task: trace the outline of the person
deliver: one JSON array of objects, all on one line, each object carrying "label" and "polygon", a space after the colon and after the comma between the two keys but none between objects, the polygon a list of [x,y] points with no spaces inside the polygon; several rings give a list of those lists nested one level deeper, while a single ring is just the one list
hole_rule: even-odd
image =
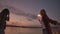
[{"label": "person", "polygon": [[[50,23],[54,24],[54,25],[60,25],[60,23],[57,22],[57,21],[50,19],[47,15],[44,9],[41,10],[38,16],[39,16],[38,18],[43,27],[43,31],[46,30],[47,33],[46,34],[53,34],[52,30],[51,30]],[[41,15],[39,16],[39,15]],[[40,17],[41,16],[41,17]],[[44,34],[45,34],[45,33]]]},{"label": "person", "polygon": [[4,30],[6,29],[6,21],[9,21],[9,11],[6,7],[5,10],[4,8],[0,14],[0,34],[5,34]]}]

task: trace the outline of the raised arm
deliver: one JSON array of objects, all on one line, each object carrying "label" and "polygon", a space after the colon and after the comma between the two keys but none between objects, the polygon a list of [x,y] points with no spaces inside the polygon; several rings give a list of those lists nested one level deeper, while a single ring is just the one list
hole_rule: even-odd
[{"label": "raised arm", "polygon": [[50,19],[49,18],[49,22],[55,25],[60,25],[60,23],[57,22],[57,21]]}]

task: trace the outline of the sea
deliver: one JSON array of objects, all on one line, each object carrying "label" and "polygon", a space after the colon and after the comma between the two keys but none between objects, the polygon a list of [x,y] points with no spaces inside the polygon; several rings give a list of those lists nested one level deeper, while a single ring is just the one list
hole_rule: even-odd
[{"label": "sea", "polygon": [[[6,27],[5,34],[43,34],[42,28],[28,28],[16,27]],[[53,28],[55,32],[56,32],[56,29]],[[54,32],[54,34],[55,34],[55,33]]]},{"label": "sea", "polygon": [[5,34],[42,34],[42,28],[27,28],[15,27],[6,27]]}]

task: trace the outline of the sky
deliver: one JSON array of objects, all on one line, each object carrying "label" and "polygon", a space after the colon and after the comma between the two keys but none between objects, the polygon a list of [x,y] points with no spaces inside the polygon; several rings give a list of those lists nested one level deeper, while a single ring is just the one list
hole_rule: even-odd
[{"label": "sky", "polygon": [[[37,15],[40,11],[41,9],[45,9],[47,14],[49,17],[50,18],[54,20],[60,21],[60,0],[0,0],[0,6],[1,8],[0,9],[2,9],[2,7],[13,7],[26,13],[33,14],[33,15]],[[21,12],[17,11],[15,12],[19,13]]]}]

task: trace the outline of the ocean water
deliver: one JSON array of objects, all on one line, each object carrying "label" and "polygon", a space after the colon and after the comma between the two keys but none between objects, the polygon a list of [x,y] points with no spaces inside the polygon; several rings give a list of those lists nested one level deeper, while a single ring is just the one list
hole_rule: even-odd
[{"label": "ocean water", "polygon": [[40,28],[26,28],[14,27],[7,27],[5,31],[5,34],[42,34],[42,29]]},{"label": "ocean water", "polygon": [[[42,28],[27,28],[15,27],[6,27],[5,34],[43,34]],[[54,34],[58,31],[57,28],[52,28],[52,30]],[[59,34],[60,34],[60,33],[59,32]]]}]

